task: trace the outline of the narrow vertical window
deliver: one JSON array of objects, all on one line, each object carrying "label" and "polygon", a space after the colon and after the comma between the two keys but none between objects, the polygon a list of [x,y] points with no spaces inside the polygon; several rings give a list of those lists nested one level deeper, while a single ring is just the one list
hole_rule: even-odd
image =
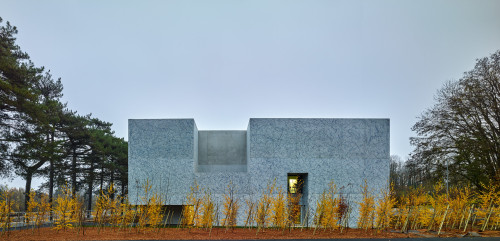
[{"label": "narrow vertical window", "polygon": [[298,183],[299,177],[297,176],[290,176],[289,174],[288,179],[288,192],[292,194],[294,194],[298,192],[298,191],[299,185],[298,187],[299,181]]}]

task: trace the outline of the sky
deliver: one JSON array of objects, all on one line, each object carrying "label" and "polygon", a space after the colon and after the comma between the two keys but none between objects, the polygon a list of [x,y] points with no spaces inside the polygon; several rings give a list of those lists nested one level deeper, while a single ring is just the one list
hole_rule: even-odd
[{"label": "sky", "polygon": [[[127,119],[174,118],[194,118],[199,130],[246,130],[249,118],[390,118],[390,152],[405,159],[413,149],[408,139],[416,134],[410,130],[421,113],[434,104],[436,91],[446,82],[460,79],[464,72],[473,69],[476,59],[486,57],[500,49],[500,1],[451,0],[413,1],[400,0],[298,1],[249,1],[245,0],[233,1],[52,1],[0,0],[0,17],[18,27],[17,42],[37,66],[44,66],[54,77],[61,78],[64,88],[63,100],[71,109],[112,123],[116,136],[128,139]],[[0,181],[11,186],[23,186],[24,182],[18,178]],[[35,180],[35,188],[42,180]]]}]

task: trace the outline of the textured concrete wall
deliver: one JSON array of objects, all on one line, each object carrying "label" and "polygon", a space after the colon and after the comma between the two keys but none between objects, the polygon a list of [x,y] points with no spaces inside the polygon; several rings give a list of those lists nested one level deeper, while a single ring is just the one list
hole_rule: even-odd
[{"label": "textured concrete wall", "polygon": [[246,141],[246,131],[199,131],[198,148],[198,156],[199,154],[198,165],[196,171],[199,172],[237,171],[244,172],[246,171],[247,157],[246,152],[247,148]]},{"label": "textured concrete wall", "polygon": [[[369,188],[377,191],[387,185],[389,176],[389,119],[250,119],[248,130],[249,153],[248,168],[250,177],[260,177],[251,179],[251,186],[260,191],[271,181],[276,178],[279,185],[286,189],[287,173],[307,173],[308,179],[307,190],[310,200],[309,205],[314,208],[315,202],[320,194],[328,187],[328,183],[333,180],[344,194],[348,194],[354,202],[361,200],[361,186],[366,178],[369,182]],[[353,226],[357,217],[357,209],[353,214],[351,224]]]},{"label": "textured concrete wall", "polygon": [[[248,167],[251,174],[259,175],[262,179],[271,179],[291,173],[309,173],[309,181],[316,184],[310,187],[312,192],[320,192],[327,187],[328,180],[334,178],[338,184],[355,186],[350,191],[354,193],[359,193],[359,187],[365,178],[370,179],[370,184],[375,188],[379,188],[386,184],[389,173],[389,119],[251,119],[248,132],[250,145]],[[255,185],[261,185],[260,181],[256,181]],[[284,181],[287,178],[279,178]]]},{"label": "textured concrete wall", "polygon": [[[195,179],[202,189],[210,189],[214,201],[221,203],[223,202],[223,195],[226,191],[229,183],[233,183],[236,189],[237,197],[243,200],[251,194],[250,179],[247,170],[247,153],[248,145],[246,135],[246,131],[199,131],[199,154],[200,158],[196,167]],[[239,215],[240,224],[244,223],[243,215]],[[241,214],[244,212],[245,208],[240,209]]]},{"label": "textured concrete wall", "polygon": [[129,119],[129,155],[128,159],[129,177],[129,198],[132,204],[141,203],[136,197],[142,194],[142,186],[148,179],[153,185],[154,190],[170,194],[170,201],[175,204],[181,204],[194,179],[194,168],[197,156],[197,138],[198,132],[195,123],[193,119],[141,119],[141,120]]},{"label": "textured concrete wall", "polygon": [[[198,131],[193,119],[182,120],[129,120],[129,197],[134,204],[134,196],[139,192],[134,187],[134,181],[148,178],[163,187],[168,183],[169,205],[181,205],[192,183],[195,179],[202,188],[209,188],[216,200],[222,202],[222,196],[230,181],[236,185],[239,199],[252,198],[256,200],[269,183],[276,179],[276,184],[286,190],[287,186],[287,173],[307,173],[307,182],[306,193],[308,197],[304,202],[314,209],[317,197],[328,187],[328,183],[333,179],[344,194],[349,194],[352,204],[362,199],[360,187],[365,179],[369,181],[369,188],[377,192],[388,184],[389,172],[389,119],[250,119],[246,135],[235,137],[237,143],[228,143],[233,137],[219,137],[214,139],[220,143],[213,143],[212,151],[241,148],[242,139],[246,138],[246,166],[242,164],[242,150],[236,150],[233,154],[213,153],[214,160],[210,160],[209,147],[205,152],[202,145],[210,145],[210,132]],[[355,205],[350,224],[354,227],[357,217],[357,205]],[[232,159],[231,155],[238,157],[234,165],[230,164]],[[243,202],[239,213],[243,214],[246,208]],[[243,215],[240,215],[239,224],[244,222]],[[239,166],[245,166],[245,170],[236,167]]]}]

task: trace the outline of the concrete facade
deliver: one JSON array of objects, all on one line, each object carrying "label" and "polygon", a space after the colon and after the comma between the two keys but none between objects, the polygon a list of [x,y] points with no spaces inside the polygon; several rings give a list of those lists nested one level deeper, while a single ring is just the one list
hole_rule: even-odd
[{"label": "concrete facade", "polygon": [[[154,188],[163,193],[167,193],[167,205],[182,205],[195,179],[200,187],[210,189],[216,201],[222,202],[222,196],[230,181],[236,185],[237,197],[257,199],[269,183],[276,179],[277,185],[287,190],[287,178],[289,174],[300,174],[306,178],[303,196],[301,204],[314,210],[316,201],[321,193],[328,188],[328,183],[333,179],[344,195],[348,196],[353,207],[349,226],[354,226],[357,218],[357,204],[361,199],[361,186],[366,179],[371,190],[377,191],[387,186],[389,175],[389,119],[283,119],[251,118],[246,131],[198,131],[194,119],[129,120],[129,198],[133,204],[141,204],[135,197],[141,194],[140,184],[148,179],[154,184]],[[241,202],[240,214],[244,214],[245,204]],[[239,224],[244,223],[243,215],[239,215]]]},{"label": "concrete facade", "polygon": [[247,142],[246,131],[198,131],[198,163],[196,171],[201,172],[234,171],[247,172]]}]

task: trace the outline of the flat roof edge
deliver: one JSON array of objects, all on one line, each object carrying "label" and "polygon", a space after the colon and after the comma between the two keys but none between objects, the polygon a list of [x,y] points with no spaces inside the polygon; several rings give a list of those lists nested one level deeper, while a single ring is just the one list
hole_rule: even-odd
[{"label": "flat roof edge", "polygon": [[293,119],[302,120],[390,120],[390,118],[389,117],[385,118],[310,118],[306,117],[298,118],[288,118],[284,117],[286,118],[248,118],[251,120],[255,119],[272,120],[295,120]]},{"label": "flat roof edge", "polygon": [[194,118],[130,118],[127,120],[193,120],[194,122]]},{"label": "flat roof edge", "polygon": [[208,131],[213,132],[228,132],[226,131],[234,132],[232,131],[237,132],[245,132],[248,130],[224,130],[226,129],[220,130],[207,130],[203,129],[205,130],[197,130],[200,132]]}]

